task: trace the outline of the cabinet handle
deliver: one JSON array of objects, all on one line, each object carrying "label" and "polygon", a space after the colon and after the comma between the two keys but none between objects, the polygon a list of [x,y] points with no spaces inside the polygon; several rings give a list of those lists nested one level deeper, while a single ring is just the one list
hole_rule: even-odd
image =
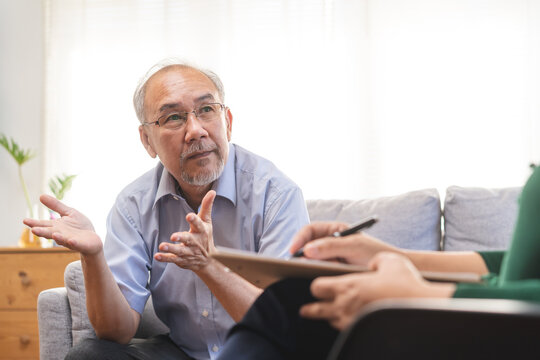
[{"label": "cabinet handle", "polygon": [[31,282],[31,280],[27,273],[23,271],[20,271],[18,274],[20,278],[22,286],[25,287],[29,286]]},{"label": "cabinet handle", "polygon": [[26,335],[22,335],[19,340],[20,340],[21,345],[25,346],[29,344],[31,339],[30,336]]}]

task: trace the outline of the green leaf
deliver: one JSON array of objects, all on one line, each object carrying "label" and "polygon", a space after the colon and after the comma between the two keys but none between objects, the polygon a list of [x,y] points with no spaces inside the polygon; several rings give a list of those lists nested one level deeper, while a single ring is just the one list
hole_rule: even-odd
[{"label": "green leaf", "polygon": [[12,156],[19,166],[21,166],[28,161],[36,156],[36,153],[32,150],[25,150],[19,147],[19,146],[12,138],[8,139],[4,134],[0,133],[0,145],[5,148],[8,153]]},{"label": "green leaf", "polygon": [[71,187],[74,179],[77,175],[69,175],[63,174],[62,177],[58,176],[54,177],[49,180],[49,188],[54,195],[58,200],[62,200],[66,193]]}]

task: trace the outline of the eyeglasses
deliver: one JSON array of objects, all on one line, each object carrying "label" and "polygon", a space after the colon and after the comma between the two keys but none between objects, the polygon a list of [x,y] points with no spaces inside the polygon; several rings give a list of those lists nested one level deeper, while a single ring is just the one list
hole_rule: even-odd
[{"label": "eyeglasses", "polygon": [[143,125],[155,125],[161,128],[176,130],[182,128],[186,124],[189,114],[194,114],[197,119],[203,122],[211,122],[219,118],[221,112],[225,107],[225,105],[220,103],[209,103],[200,106],[199,108],[189,112],[177,112],[168,114],[160,117],[157,121],[151,122],[144,122]]}]

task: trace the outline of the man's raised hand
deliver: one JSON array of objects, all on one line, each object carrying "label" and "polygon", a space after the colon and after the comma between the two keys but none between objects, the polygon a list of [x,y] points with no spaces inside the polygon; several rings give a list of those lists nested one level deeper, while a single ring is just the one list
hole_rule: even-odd
[{"label": "man's raised hand", "polygon": [[160,243],[159,248],[160,252],[155,255],[157,261],[172,262],[182,268],[198,271],[205,267],[210,261],[209,255],[214,249],[211,214],[214,200],[216,195],[215,191],[211,190],[205,196],[202,201],[200,210],[198,214],[190,213],[186,216],[186,220],[190,225],[190,230],[182,232],[175,233],[171,235],[171,243]]}]

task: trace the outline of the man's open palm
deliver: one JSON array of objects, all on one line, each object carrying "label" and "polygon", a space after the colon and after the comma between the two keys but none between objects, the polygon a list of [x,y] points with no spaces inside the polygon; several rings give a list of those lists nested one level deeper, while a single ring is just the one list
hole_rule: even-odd
[{"label": "man's open palm", "polygon": [[88,218],[76,210],[67,206],[52,196],[46,195],[42,195],[39,200],[47,207],[52,210],[57,212],[61,217],[57,219],[48,220],[24,219],[23,223],[32,228],[32,232],[38,236],[52,239],[58,244],[79,252],[86,255],[92,255],[102,250],[103,245],[101,240],[95,232],[93,225]]}]

